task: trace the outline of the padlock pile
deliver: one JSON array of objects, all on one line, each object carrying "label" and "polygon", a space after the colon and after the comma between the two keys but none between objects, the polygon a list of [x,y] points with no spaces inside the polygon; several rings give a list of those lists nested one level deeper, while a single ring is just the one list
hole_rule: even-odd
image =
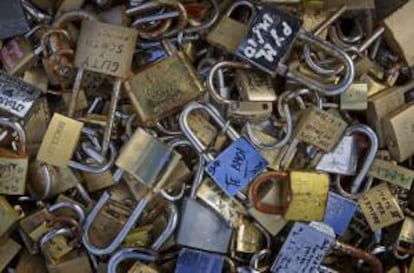
[{"label": "padlock pile", "polygon": [[414,169],[414,79],[411,73],[414,66],[414,0],[238,0],[0,0],[0,7],[0,189],[0,273],[233,273],[414,272]]}]

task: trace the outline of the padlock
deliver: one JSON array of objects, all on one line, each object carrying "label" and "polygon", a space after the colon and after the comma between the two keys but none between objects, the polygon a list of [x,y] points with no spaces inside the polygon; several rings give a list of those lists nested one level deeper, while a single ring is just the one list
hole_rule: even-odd
[{"label": "padlock", "polygon": [[[204,88],[195,70],[188,60],[184,53],[173,48],[168,44],[164,44],[169,56],[166,58],[152,64],[125,82],[125,89],[128,95],[137,112],[138,120],[145,126],[153,126],[162,119],[178,111],[185,104],[202,96],[204,92]],[[146,88],[141,92],[142,85]],[[169,69],[174,66],[174,69]]]},{"label": "padlock", "polygon": [[41,90],[19,79],[4,72],[0,72],[0,90],[0,110],[7,112],[16,116],[20,118],[24,118],[28,113],[42,92]]},{"label": "padlock", "polygon": [[[128,143],[124,146],[122,151],[115,164],[120,168],[124,170],[134,177],[140,182],[150,187],[156,184],[162,186],[169,177],[181,158],[181,155],[168,146],[161,142],[156,138],[147,133],[144,129],[138,128]],[[149,157],[153,165],[149,166]],[[141,150],[140,154],[135,152]]]},{"label": "padlock", "polygon": [[10,38],[14,36],[23,34],[29,31],[29,24],[25,15],[23,7],[20,2],[16,4],[13,0],[9,0],[11,1],[6,1],[2,2],[1,12],[1,16],[2,20],[1,24],[0,39]]},{"label": "padlock", "polygon": [[302,223],[295,223],[271,267],[270,272],[274,273],[281,272],[302,272],[307,273],[316,272],[328,250],[330,250],[333,245],[335,238],[327,234],[321,232],[313,228]]},{"label": "padlock", "polygon": [[338,143],[345,131],[347,126],[346,122],[340,118],[327,112],[314,107],[311,107],[303,112],[294,132],[295,139],[305,142],[312,145],[325,152],[332,151]]},{"label": "padlock", "polygon": [[33,273],[42,273],[47,272],[47,270],[45,266],[43,257],[40,255],[32,255],[27,252],[27,251],[23,250],[22,253],[19,258],[17,264],[15,268],[15,272],[18,273],[32,272]]},{"label": "padlock", "polygon": [[29,164],[28,181],[28,190],[32,195],[41,199],[48,198],[55,196],[68,190],[76,187],[80,183],[78,179],[70,168],[64,167],[58,167],[52,166],[38,161],[34,161]]},{"label": "padlock", "polygon": [[236,252],[253,254],[259,252],[261,249],[263,237],[263,234],[261,234],[261,230],[256,225],[249,221],[245,218],[241,218],[240,223],[236,230],[235,237],[235,250]]},{"label": "padlock", "polygon": [[21,246],[11,238],[8,238],[8,239],[0,244],[0,269],[2,272],[5,268],[16,255],[20,252],[21,248]]},{"label": "padlock", "polygon": [[82,175],[84,179],[85,185],[88,191],[88,192],[92,192],[100,190],[107,188],[116,184],[116,183],[111,172],[109,171],[105,171],[105,172],[98,174],[86,172],[83,172]]},{"label": "padlock", "polygon": [[[194,248],[202,250],[224,254],[228,252],[232,233],[232,228],[225,220],[218,216],[215,212],[201,204],[197,200],[190,198],[184,198],[182,202],[181,213],[182,217],[179,224],[176,239],[177,244],[182,246]],[[204,223],[210,223],[207,225]]]},{"label": "padlock", "polygon": [[68,254],[74,249],[74,245],[70,243],[67,237],[75,237],[71,230],[67,228],[62,228],[60,229],[55,229],[48,232],[43,235],[42,236],[39,241],[40,249],[42,253],[48,259],[47,268],[51,264],[58,264],[58,261]]},{"label": "padlock", "polygon": [[[220,187],[220,188],[230,196],[233,196],[248,185],[256,176],[266,168],[268,164],[266,161],[249,141],[245,138],[240,136],[231,126],[227,126],[225,121],[213,106],[209,104],[205,105],[193,102],[185,107],[180,116],[180,127],[184,134],[192,144],[198,153],[204,157],[208,163],[205,170],[210,176]],[[234,142],[215,158],[208,152],[206,147],[199,141],[189,127],[187,117],[193,110],[202,110],[207,112],[220,127],[226,127],[226,135],[230,137]]]},{"label": "padlock", "polygon": [[[108,263],[107,273],[116,273],[118,267],[123,261],[127,260],[131,260],[145,262],[149,263],[150,262],[154,262],[158,259],[153,252],[147,251],[143,251],[139,249],[129,248],[123,248],[112,255]],[[130,268],[127,273],[155,273],[159,272],[154,270],[150,271],[145,268],[139,268],[137,271]]]},{"label": "padlock", "polygon": [[[290,174],[285,173],[271,172],[265,173],[257,178],[252,184],[249,191],[249,197],[256,209],[264,213],[277,214],[282,214],[286,220],[315,221],[319,221],[323,219],[327,204],[329,185],[329,175],[322,173],[309,172],[301,171],[291,171]],[[268,204],[260,200],[259,193],[260,188],[264,187],[265,183],[273,183],[275,182],[282,183],[278,192],[274,192],[279,196],[276,204]]]},{"label": "padlock", "polygon": [[136,43],[137,35],[136,30],[114,25],[94,21],[84,20],[82,24],[81,32],[78,41],[74,64],[78,67],[83,67],[88,70],[105,74],[121,78],[125,78],[129,75],[132,62],[133,52]]},{"label": "padlock", "polygon": [[235,85],[237,89],[242,100],[246,101],[273,102],[277,100],[277,96],[273,87],[272,80],[268,75],[259,71],[251,70],[237,69],[235,73]]},{"label": "padlock", "polygon": [[411,118],[414,112],[414,103],[410,103],[402,106],[397,109],[386,115],[383,119],[384,140],[393,158],[399,162],[404,161],[410,157],[414,154],[414,147],[412,137],[414,133],[413,126],[414,126],[413,122]]},{"label": "padlock", "polygon": [[[197,273],[213,273],[213,272],[217,273],[222,272],[224,265],[225,257],[220,255],[196,250],[192,250],[187,248],[183,248],[180,252],[177,262],[177,265],[175,269],[175,273],[190,273],[188,272]],[[228,272],[233,272],[232,270]]]},{"label": "padlock", "polygon": [[410,25],[412,22],[411,13],[414,9],[414,4],[410,1],[401,7],[396,11],[387,17],[382,23],[386,29],[385,36],[391,47],[397,52],[398,52],[408,65],[410,66],[414,65],[414,52],[411,48],[409,42],[412,37],[414,37],[414,32],[408,28],[401,29],[401,25]]},{"label": "padlock", "polygon": [[367,220],[371,229],[371,230],[375,231],[381,228],[383,228],[399,222],[404,219],[404,215],[396,199],[392,194],[387,184],[383,183],[372,188],[366,193],[358,200],[359,205]]},{"label": "padlock", "polygon": [[[338,191],[342,196],[353,199],[357,199],[367,191],[371,186],[373,181],[372,177],[369,177],[369,170],[371,166],[374,161],[378,148],[378,139],[374,131],[369,127],[363,124],[356,124],[349,127],[346,131],[345,135],[348,136],[355,134],[364,134],[368,138],[370,146],[365,158],[364,162],[361,167],[354,179],[351,185],[351,193],[347,192],[342,186],[341,181],[341,175],[337,174],[335,178],[335,184]],[[361,187],[366,177],[367,181],[364,186],[365,187]]]},{"label": "padlock", "polygon": [[67,167],[77,145],[83,125],[83,123],[77,121],[66,117],[55,112],[49,125],[37,155],[37,160],[59,167]]},{"label": "padlock", "polygon": [[197,197],[205,203],[210,207],[217,213],[223,217],[231,226],[236,227],[240,224],[240,219],[242,215],[247,215],[247,212],[243,205],[235,199],[228,196],[210,179],[206,177],[199,186],[197,190]]},{"label": "padlock", "polygon": [[377,158],[373,163],[370,169],[369,174],[373,177],[382,181],[386,181],[390,183],[398,186],[405,189],[410,190],[413,182],[414,176],[414,171],[404,167],[396,165],[391,162]]},{"label": "padlock", "polygon": [[367,120],[368,125],[373,127],[378,136],[379,142],[379,147],[384,147],[386,143],[385,144],[384,137],[384,133],[382,121],[385,116],[396,109],[413,100],[411,98],[412,91],[414,87],[414,82],[411,82],[405,85],[384,90],[384,91],[374,95],[368,99]]},{"label": "padlock", "polygon": [[[268,73],[274,77],[279,74],[308,86],[309,88],[328,96],[335,95],[342,93],[350,86],[354,76],[354,66],[349,56],[338,47],[324,41],[312,34],[306,33],[301,27],[302,24],[300,20],[277,8],[269,6],[267,6],[256,13],[243,40],[238,46],[235,54],[249,63],[253,66]],[[325,84],[311,78],[287,66],[283,62],[287,54],[296,38],[312,44],[316,45],[329,55],[333,56],[345,66],[345,75],[338,83],[330,84]]]},{"label": "padlock", "polygon": [[26,153],[26,135],[24,130],[20,124],[5,118],[0,118],[0,125],[13,130],[18,134],[18,148],[17,152],[16,152],[2,148],[0,148],[0,193],[8,195],[24,195],[26,188],[26,180],[28,169],[28,163],[29,159]]},{"label": "padlock", "polygon": [[36,57],[42,52],[42,48],[38,47],[34,50],[32,49],[32,45],[26,36],[19,36],[9,41],[1,48],[0,53],[0,59],[3,64],[3,66],[8,73],[12,75],[22,75],[25,71],[36,63]]},{"label": "padlock", "polygon": [[348,227],[355,212],[357,208],[357,203],[352,200],[343,197],[333,192],[329,192],[326,210],[324,217],[323,222],[333,228],[336,234],[340,236],[344,234]]},{"label": "padlock", "polygon": [[203,144],[208,146],[212,144],[218,133],[218,131],[202,114],[202,113],[195,112],[190,115],[189,114],[188,120],[190,128],[194,131],[195,135],[198,137]]},{"label": "padlock", "polygon": [[23,80],[24,81],[38,88],[44,92],[45,93],[47,93],[48,89],[48,83],[49,85],[48,79],[46,74],[42,69],[38,68],[30,68],[24,71]]},{"label": "padlock", "polygon": [[72,272],[75,268],[77,272],[82,273],[91,273],[93,272],[88,258],[88,255],[84,252],[76,253],[78,252],[74,251],[67,256],[61,261],[57,264],[49,264],[47,265],[47,269],[49,273],[68,273]]},{"label": "padlock", "polygon": [[208,42],[214,46],[218,47],[227,51],[231,53],[235,53],[237,48],[247,34],[249,22],[240,22],[230,17],[237,8],[243,7],[247,8],[250,12],[249,17],[252,19],[256,12],[256,8],[251,2],[247,1],[239,1],[241,2],[234,3],[229,7],[225,15],[220,19],[218,23],[208,34],[206,38]]},{"label": "padlock", "polygon": [[9,203],[3,196],[0,196],[0,211],[1,219],[0,224],[1,222],[0,229],[0,238],[3,238],[8,235],[11,230],[16,226],[18,219],[19,221],[19,216],[17,213]]},{"label": "padlock", "polygon": [[356,143],[354,136],[344,136],[334,150],[330,153],[324,154],[316,166],[316,170],[330,173],[334,173],[346,175],[355,175],[357,168],[357,161],[358,157]]},{"label": "padlock", "polygon": [[359,83],[360,82],[354,82],[350,87],[348,90],[341,94],[340,101],[340,106],[341,110],[354,111],[366,111],[368,103],[368,84],[363,82]]},{"label": "padlock", "polygon": [[270,117],[272,112],[272,102],[276,99],[275,95],[273,96],[264,96],[258,101],[254,101],[232,100],[222,97],[216,89],[214,85],[214,81],[215,75],[219,69],[223,69],[225,67],[243,69],[249,69],[250,66],[242,63],[236,62],[224,61],[218,63],[211,68],[208,78],[207,85],[207,89],[212,97],[217,103],[222,104],[228,105],[227,111],[227,115],[229,118],[245,120],[262,120],[266,119]]}]

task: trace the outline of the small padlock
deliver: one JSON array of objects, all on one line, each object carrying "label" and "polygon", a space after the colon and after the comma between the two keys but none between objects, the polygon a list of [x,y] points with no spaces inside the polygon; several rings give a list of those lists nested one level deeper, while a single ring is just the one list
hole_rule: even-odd
[{"label": "small padlock", "polygon": [[206,38],[209,43],[217,47],[224,49],[228,52],[235,53],[238,46],[243,40],[247,33],[248,29],[248,22],[240,22],[230,17],[236,8],[244,7],[248,8],[250,13],[249,16],[251,19],[255,15],[256,9],[254,5],[248,1],[241,1],[232,4],[227,11],[225,16],[222,17],[218,23],[209,33]]},{"label": "small padlock", "polygon": [[375,231],[382,228],[386,227],[399,222],[404,219],[404,215],[396,199],[392,194],[387,184],[383,183],[372,188],[366,193],[358,200],[359,205],[367,220],[371,229],[371,230]]},{"label": "small padlock", "polygon": [[1,215],[0,224],[0,238],[3,238],[8,235],[8,233],[16,226],[18,219],[19,221],[19,216],[17,213],[9,203],[3,196],[0,196],[0,217]]},{"label": "small padlock", "polygon": [[[138,120],[145,126],[154,126],[157,122],[166,117],[177,112],[183,106],[189,102],[202,96],[204,92],[204,88],[194,68],[182,51],[178,51],[168,44],[164,44],[169,56],[152,64],[125,82],[125,89],[138,115]],[[142,90],[143,85],[146,87]]]},{"label": "small padlock", "polygon": [[14,115],[20,118],[24,118],[28,113],[42,92],[41,90],[19,79],[4,72],[0,72],[0,109],[4,111]]},{"label": "small padlock", "polygon": [[414,111],[414,103],[409,103],[411,104],[404,105],[392,112],[385,116],[383,119],[384,139],[388,149],[394,159],[400,162],[404,161],[410,157],[414,154],[414,145],[413,141],[414,131],[413,129],[414,125],[412,118]]},{"label": "small padlock", "polygon": [[273,102],[277,100],[277,96],[273,87],[272,80],[268,75],[259,71],[251,70],[237,69],[235,73],[235,85],[239,92],[241,99],[246,101]]},{"label": "small padlock", "polygon": [[20,252],[21,248],[21,246],[11,238],[8,238],[8,239],[0,244],[0,269],[2,272],[5,268],[16,255]]},{"label": "small padlock", "polygon": [[[126,260],[131,260],[143,262],[155,262],[157,258],[154,253],[152,253],[149,251],[143,251],[139,249],[129,248],[123,248],[112,255],[108,263],[107,272],[110,273],[116,273],[119,265]],[[159,271],[153,270],[147,270],[147,266],[143,267],[138,267],[138,271],[134,269],[134,266],[128,270],[128,273],[156,273]]]},{"label": "small padlock", "polygon": [[368,103],[368,84],[363,82],[354,82],[349,88],[348,90],[341,94],[340,101],[340,106],[341,110],[354,111],[366,111]]},{"label": "small padlock", "polygon": [[14,36],[23,34],[29,30],[29,25],[26,17],[24,11],[23,7],[21,3],[16,3],[12,0],[2,2],[1,11],[0,17],[2,18],[1,24],[0,39],[10,38]]},{"label": "small padlock", "polygon": [[67,167],[77,145],[83,125],[83,123],[77,121],[66,117],[55,112],[49,125],[37,155],[37,160],[42,161],[55,166],[62,167]]},{"label": "small padlock", "polygon": [[392,163],[392,162],[376,158],[370,169],[369,174],[373,177],[378,179],[382,181],[386,181],[405,189],[410,190],[414,179],[414,171]]},{"label": "small padlock", "polygon": [[26,180],[28,169],[28,163],[29,159],[26,153],[26,136],[25,132],[23,128],[19,123],[10,121],[9,119],[4,118],[0,118],[0,125],[1,125],[7,128],[10,128],[16,132],[18,136],[18,147],[16,152],[2,148],[0,148],[0,193],[8,195],[23,195],[26,190]]},{"label": "small padlock", "polygon": [[[225,192],[229,195],[233,196],[248,185],[256,176],[266,168],[268,164],[266,161],[251,143],[245,138],[240,136],[231,126],[227,126],[225,121],[214,107],[209,104],[205,105],[193,102],[185,107],[180,116],[180,127],[184,134],[193,145],[199,154],[203,156],[208,162],[205,170],[220,187]],[[193,110],[205,110],[221,128],[226,127],[226,133],[234,142],[226,149],[214,159],[212,155],[208,153],[207,149],[194,134],[189,127],[187,117]]]},{"label": "small padlock", "polygon": [[225,257],[217,254],[213,254],[201,251],[188,249],[189,248],[183,248],[180,252],[177,262],[177,267],[176,265],[175,273],[190,273],[188,272],[197,273],[218,273],[222,272],[225,260]]},{"label": "small padlock", "polygon": [[295,223],[283,245],[270,270],[272,273],[285,272],[300,272],[307,273],[316,272],[328,250],[332,248],[335,238],[327,234],[321,232],[313,228],[302,223]]},{"label": "small padlock", "polygon": [[271,116],[272,112],[272,103],[276,98],[273,90],[273,96],[269,95],[261,96],[261,99],[253,101],[233,100],[227,99],[221,96],[214,86],[214,79],[217,72],[226,67],[233,68],[243,69],[248,70],[250,66],[242,63],[236,62],[224,61],[218,63],[211,68],[208,78],[207,85],[207,89],[212,97],[217,103],[222,104],[228,105],[227,112],[227,116],[230,118],[244,121],[245,119],[250,120],[263,120],[267,119]]}]

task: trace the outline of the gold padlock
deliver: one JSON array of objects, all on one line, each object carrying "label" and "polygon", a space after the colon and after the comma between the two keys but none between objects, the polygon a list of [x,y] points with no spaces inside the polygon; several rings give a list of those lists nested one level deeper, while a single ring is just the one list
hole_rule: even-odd
[{"label": "gold padlock", "polygon": [[358,202],[362,211],[365,216],[372,231],[375,231],[399,222],[404,219],[404,215],[401,209],[395,196],[391,192],[387,184],[383,183],[372,188],[359,199]]},{"label": "gold padlock", "polygon": [[0,238],[3,238],[8,235],[9,232],[14,228],[17,223],[19,219],[19,215],[17,213],[13,208],[3,196],[0,196]]},{"label": "gold padlock", "polygon": [[382,160],[377,158],[372,165],[369,174],[373,177],[381,180],[386,181],[408,190],[411,189],[412,183],[414,179],[414,171],[397,165],[385,160]]},{"label": "gold padlock", "polygon": [[197,137],[204,145],[208,146],[212,144],[218,133],[217,127],[213,126],[201,113],[203,112],[199,112],[193,111],[188,117],[188,122],[189,126]]},{"label": "gold padlock", "polygon": [[0,193],[10,195],[22,195],[25,193],[26,185],[26,179],[28,168],[28,162],[29,158],[26,154],[26,135],[24,130],[20,124],[16,122],[12,122],[9,120],[4,118],[0,118],[0,125],[11,128],[18,134],[18,149],[17,153],[0,147]]},{"label": "gold padlock", "polygon": [[259,251],[261,247],[262,241],[262,235],[259,229],[252,223],[244,218],[241,218],[240,223],[236,231],[236,244],[235,249],[237,252],[248,253],[255,253]]},{"label": "gold padlock", "polygon": [[74,271],[75,268],[78,273],[93,273],[89,260],[88,255],[84,252],[78,253],[78,251],[73,251],[63,260],[56,264],[47,264],[47,269],[49,273],[70,273]]},{"label": "gold padlock", "polygon": [[16,255],[20,252],[21,248],[21,246],[16,242],[10,238],[9,237],[6,241],[1,243],[0,246],[0,271],[3,271],[5,268]]},{"label": "gold padlock", "polygon": [[394,159],[400,162],[404,161],[410,157],[414,154],[414,122],[412,118],[414,114],[414,103],[410,103],[401,107],[385,116],[383,120],[384,139],[388,149]]},{"label": "gold padlock", "polygon": [[78,41],[74,64],[78,67],[82,67],[87,70],[113,76],[120,78],[125,78],[129,76],[133,55],[138,33],[135,29],[88,20],[83,20],[80,35]]},{"label": "gold padlock", "polygon": [[203,86],[194,68],[184,53],[175,49],[170,44],[164,44],[170,56],[158,62],[151,64],[125,82],[125,89],[138,115],[138,120],[145,126],[155,126],[156,123],[166,117],[179,111],[185,104],[202,96],[205,91]]},{"label": "gold padlock", "polygon": [[387,17],[383,22],[385,29],[385,36],[391,47],[397,52],[398,52],[408,65],[409,66],[414,66],[414,51],[411,45],[410,41],[414,39],[414,30],[410,27],[400,27],[403,26],[409,26],[413,25],[414,21],[412,15],[414,11],[414,3],[411,1],[409,1],[399,9]]},{"label": "gold padlock", "polygon": [[66,117],[57,113],[56,112],[53,116],[51,121],[45,134],[37,156],[37,160],[42,161],[55,166],[62,167],[66,167],[70,160],[78,142],[83,125],[83,123],[77,121]]},{"label": "gold padlock", "polygon": [[269,102],[276,101],[277,97],[273,88],[272,80],[270,76],[264,72],[251,70],[237,69],[235,75],[235,84],[242,100],[249,101]]},{"label": "gold padlock", "polygon": [[349,87],[350,88],[340,95],[340,109],[342,110],[355,111],[366,111],[368,103],[368,83],[364,82],[355,82]]},{"label": "gold padlock", "polygon": [[411,93],[414,87],[414,81],[402,86],[396,87],[389,89],[387,89],[369,98],[368,102],[367,117],[367,122],[376,132],[378,137],[379,143],[379,147],[385,147],[384,133],[382,121],[385,116],[391,112],[409,102],[409,98]]}]

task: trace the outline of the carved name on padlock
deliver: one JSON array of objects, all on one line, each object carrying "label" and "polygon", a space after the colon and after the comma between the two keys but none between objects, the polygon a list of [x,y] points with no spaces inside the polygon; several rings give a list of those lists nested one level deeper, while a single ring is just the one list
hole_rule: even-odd
[{"label": "carved name on padlock", "polygon": [[401,187],[408,190],[410,189],[414,178],[414,171],[403,167],[401,167],[388,161],[382,160],[380,159],[376,159],[371,167],[369,174],[375,178],[392,183]]}]

